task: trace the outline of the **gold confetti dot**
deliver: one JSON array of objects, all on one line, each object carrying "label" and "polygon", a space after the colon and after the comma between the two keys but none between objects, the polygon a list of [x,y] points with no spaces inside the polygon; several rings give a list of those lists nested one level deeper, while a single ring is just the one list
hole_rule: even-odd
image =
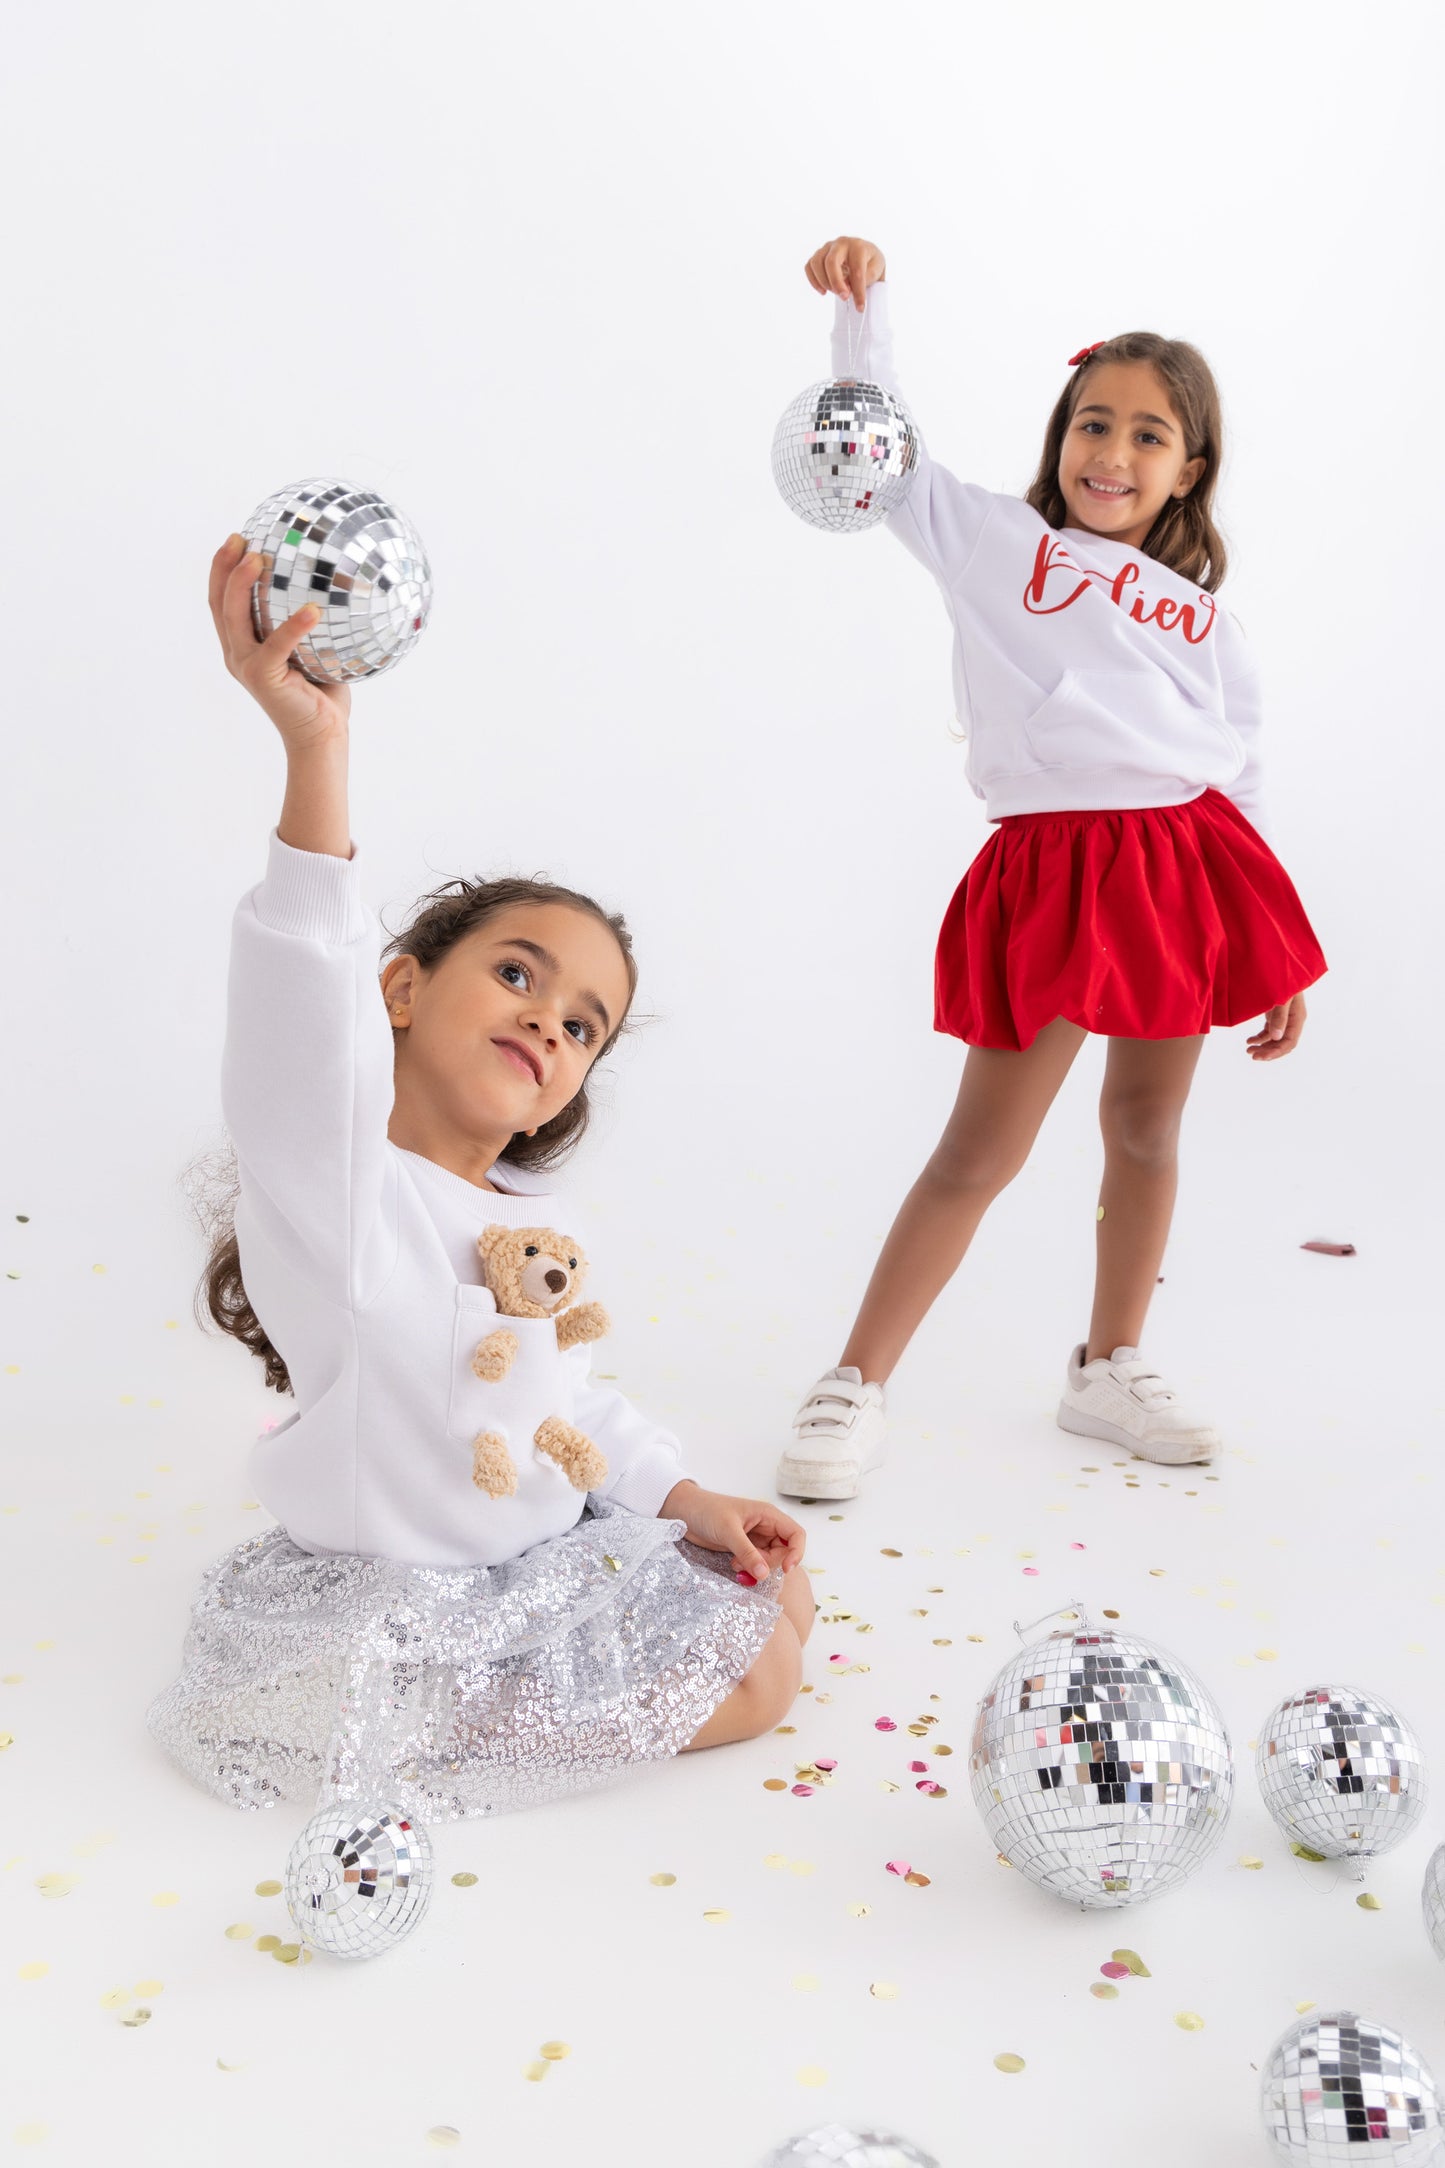
[{"label": "gold confetti dot", "polygon": [[543,2059],[550,2062],[559,2062],[566,2059],[571,2053],[570,2043],[554,2040],[543,2043],[539,2051]]},{"label": "gold confetti dot", "polygon": [[1310,1999],[1296,2001],[1294,2006],[1298,2014],[1305,2014],[1316,2006],[1316,2002]]},{"label": "gold confetti dot", "polygon": [[1275,1661],[1278,1657],[1278,1650],[1271,1648],[1262,1648],[1255,1651],[1256,1659],[1262,1662]]},{"label": "gold confetti dot", "polygon": [[426,2133],[427,2143],[435,2149],[442,2150],[455,2148],[461,2141],[460,2131],[453,2126],[435,2126]]},{"label": "gold confetti dot", "polygon": [[801,1992],[814,1992],[820,1987],[820,1981],[817,1975],[809,1973],[800,1973],[793,1976],[791,1984],[794,1989]]},{"label": "gold confetti dot", "polygon": [[712,1924],[726,1923],[731,1915],[728,1910],[719,1908],[705,1910],[702,1916],[705,1922]]},{"label": "gold confetti dot", "polygon": [[869,1992],[873,1998],[882,2001],[890,2001],[898,1999],[899,1989],[896,1983],[879,1980],[870,1983]]},{"label": "gold confetti dot", "polygon": [[763,1788],[773,1792],[786,1791],[788,1788],[786,1779],[776,1778],[771,1778],[763,1781]]},{"label": "gold confetti dot", "polygon": [[96,1263],[92,1267],[92,1272],[97,1275],[101,1275],[105,1274],[107,1267],[103,1264]]},{"label": "gold confetti dot", "polygon": [[164,1981],[157,1979],[144,1979],[137,1983],[133,1991],[137,1999],[153,1998],[164,1991]]},{"label": "gold confetti dot", "polygon": [[1355,1902],[1359,1908],[1369,1911],[1379,1911],[1383,1909],[1382,1900],[1374,1893],[1366,1891],[1357,1896]]},{"label": "gold confetti dot", "polygon": [[47,1975],[50,1968],[48,1962],[36,1960],[25,1963],[18,1967],[17,1976],[21,1981],[35,1981]]},{"label": "gold confetti dot", "polygon": [[263,1934],[256,1938],[254,1946],[258,1952],[265,1953],[273,1952],[281,1946],[281,1938],[274,1934]]},{"label": "gold confetti dot", "polygon": [[810,1860],[794,1860],[789,1863],[789,1870],[794,1876],[805,1877],[815,1873],[815,1863]]},{"label": "gold confetti dot", "polygon": [[786,1855],[779,1853],[772,1853],[765,1856],[763,1864],[768,1868],[776,1870],[786,1868],[787,1864]]},{"label": "gold confetti dot", "polygon": [[179,1893],[174,1891],[164,1891],[154,1895],[151,1899],[152,1905],[158,1908],[171,1908],[178,1904],[180,1900]]},{"label": "gold confetti dot", "polygon": [[1116,1948],[1111,1954],[1112,1962],[1125,1964],[1132,1976],[1142,1978],[1152,1977],[1150,1970],[1136,1951],[1126,1948]]},{"label": "gold confetti dot", "polygon": [[24,1675],[19,1673],[9,1673],[0,1678],[0,1683],[7,1685],[16,1685],[23,1682]]},{"label": "gold confetti dot", "polygon": [[479,1877],[473,1872],[467,1871],[459,1871],[451,1877],[453,1885],[462,1888],[468,1888],[476,1886]]},{"label": "gold confetti dot", "polygon": [[901,1550],[889,1547],[881,1550],[880,1555],[891,1558],[900,1558],[904,1555]]},{"label": "gold confetti dot", "polygon": [[281,1943],[271,1953],[274,1960],[280,1963],[289,1965],[296,1964],[300,1958],[301,1950],[299,1943]]},{"label": "gold confetti dot", "polygon": [[61,1898],[69,1894],[77,1886],[78,1878],[70,1875],[59,1873],[47,1873],[38,1879],[36,1887],[44,1897],[51,1899]]},{"label": "gold confetti dot", "polygon": [[143,2026],[149,2022],[153,2013],[147,2006],[140,2006],[123,2013],[121,2020],[122,2024],[133,2029]]},{"label": "gold confetti dot", "polygon": [[827,2081],[828,2072],[819,2066],[802,2066],[797,2072],[797,2083],[811,2089],[821,2088]]},{"label": "gold confetti dot", "polygon": [[538,2083],[545,2079],[550,2066],[544,2061],[534,2061],[523,2066],[523,2075],[529,2082]]},{"label": "gold confetti dot", "polygon": [[1097,1999],[1104,2001],[1118,1999],[1119,1990],[1112,1982],[1098,1981],[1090,1984],[1090,1994]]},{"label": "gold confetti dot", "polygon": [[1024,2058],[1014,2053],[1004,2053],[994,2056],[994,2067],[1005,2074],[1016,2074],[1026,2068]]},{"label": "gold confetti dot", "polygon": [[871,1914],[872,1906],[866,1902],[856,1901],[849,1904],[847,1908],[850,1915],[855,1918],[864,1918]]},{"label": "gold confetti dot", "polygon": [[1326,1855],[1312,1849],[1297,1841],[1292,1841],[1290,1849],[1293,1855],[1311,1863],[1324,1863]]},{"label": "gold confetti dot", "polygon": [[1261,1871],[1264,1865],[1263,1859],[1255,1855],[1239,1855],[1238,1865],[1242,1868],[1253,1871]]},{"label": "gold confetti dot", "polygon": [[1166,1569],[1158,1568],[1149,1569],[1150,1577],[1165,1577],[1166,1573]]},{"label": "gold confetti dot", "polygon": [[15,2144],[27,2146],[42,2143],[48,2134],[48,2125],[41,2122],[34,2122],[16,2126],[13,2135]]},{"label": "gold confetti dot", "polygon": [[1196,2031],[1204,2029],[1205,2022],[1201,2015],[1194,2012],[1184,2011],[1176,2014],[1174,2021],[1178,2028],[1187,2031]]},{"label": "gold confetti dot", "polygon": [[0,1752],[8,1748],[14,1744],[14,1735],[8,1732],[0,1732]]},{"label": "gold confetti dot", "polygon": [[113,1988],[102,1995],[99,1999],[102,2008],[114,2008],[126,2003],[130,2000],[130,1993],[128,1989],[122,1986]]},{"label": "gold confetti dot", "polygon": [[966,1638],[971,1643],[979,1644],[984,1642],[986,1638],[983,1634],[969,1633]]},{"label": "gold confetti dot", "polygon": [[775,1726],[775,1731],[776,1735],[795,1735],[797,1727],[790,1724]]},{"label": "gold confetti dot", "polygon": [[249,1941],[255,1932],[251,1923],[239,1922],[228,1926],[224,1931],[226,1938],[235,1941]]},{"label": "gold confetti dot", "polygon": [[255,1895],[266,1897],[280,1895],[282,1888],[282,1883],[275,1879],[268,1879],[255,1884]]},{"label": "gold confetti dot", "polygon": [[220,2071],[229,2074],[239,2072],[247,2066],[243,2063],[231,2063],[217,2057],[216,2068]]}]

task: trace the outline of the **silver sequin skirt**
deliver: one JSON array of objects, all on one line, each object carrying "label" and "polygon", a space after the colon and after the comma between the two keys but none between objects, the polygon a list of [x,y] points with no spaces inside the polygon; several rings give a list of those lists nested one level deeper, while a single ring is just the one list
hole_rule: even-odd
[{"label": "silver sequin skirt", "polygon": [[781,1571],[753,1589],[737,1582],[728,1556],[692,1545],[681,1521],[650,1518],[594,1496],[573,1528],[500,1565],[437,1569],[300,1550],[279,1527],[227,1553],[207,1571],[192,1611],[179,1678],[152,1703],[148,1728],[194,1780],[234,1807],[381,1797],[423,1822],[491,1814],[580,1792],[629,1766],[677,1754],[758,1659],[781,1614]]}]

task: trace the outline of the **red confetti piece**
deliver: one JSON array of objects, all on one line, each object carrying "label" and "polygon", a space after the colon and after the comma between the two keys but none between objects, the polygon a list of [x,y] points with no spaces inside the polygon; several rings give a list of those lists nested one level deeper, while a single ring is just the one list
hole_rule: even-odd
[{"label": "red confetti piece", "polygon": [[1101,1973],[1112,1981],[1128,1976],[1130,1969],[1127,1964],[1114,1961],[1105,1961],[1099,1968]]},{"label": "red confetti piece", "polygon": [[1351,1256],[1356,1254],[1355,1246],[1351,1243],[1341,1243],[1320,1239],[1303,1242],[1300,1246],[1303,1250],[1335,1256]]},{"label": "red confetti piece", "polygon": [[875,1728],[882,1732],[891,1732],[897,1729],[896,1721],[886,1718],[875,1719]]},{"label": "red confetti piece", "polygon": [[886,1871],[901,1878],[905,1878],[913,1871],[910,1863],[902,1859],[886,1861]]},{"label": "red confetti piece", "polygon": [[920,1760],[912,1760],[909,1765],[910,1772],[915,1773],[920,1773],[925,1771],[927,1767],[926,1763]]},{"label": "red confetti piece", "polygon": [[792,1786],[792,1791],[795,1796],[811,1796],[814,1788],[810,1785],[799,1783]]}]

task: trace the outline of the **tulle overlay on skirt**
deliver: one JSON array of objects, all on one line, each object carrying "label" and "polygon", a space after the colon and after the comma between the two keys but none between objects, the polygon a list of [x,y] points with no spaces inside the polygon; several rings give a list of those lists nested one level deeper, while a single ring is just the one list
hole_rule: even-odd
[{"label": "tulle overlay on skirt", "polygon": [[195,1781],[235,1807],[382,1797],[423,1822],[490,1814],[580,1792],[631,1765],[677,1754],[761,1655],[781,1612],[781,1571],[753,1589],[736,1582],[729,1556],[692,1545],[681,1521],[650,1518],[595,1496],[572,1529],[499,1566],[436,1568],[304,1552],[278,1527],[222,1556],[206,1573],[194,1605],[178,1678],[150,1707],[149,1729]]},{"label": "tulle overlay on skirt", "polygon": [[1018,1050],[1029,1046],[1042,1027],[1061,1015],[1095,1034],[1152,1039],[1195,1035],[1255,1018],[1314,983],[1328,966],[1289,876],[1268,845],[1228,798],[1211,788],[1187,804],[1151,809],[1028,814],[1005,816],[969,867],[947,910],[937,946],[935,1027],[972,1045]]}]

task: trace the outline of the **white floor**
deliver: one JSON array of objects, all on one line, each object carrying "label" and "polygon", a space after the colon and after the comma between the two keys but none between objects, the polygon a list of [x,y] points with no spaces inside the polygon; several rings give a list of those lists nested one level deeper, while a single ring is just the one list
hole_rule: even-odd
[{"label": "white floor", "polygon": [[[1418,1885],[1445,1816],[1438,1811],[1366,1880],[1296,1862],[1260,1807],[1246,1747],[1273,1701],[1303,1683],[1346,1679],[1393,1697],[1441,1766],[1445,1572],[1437,1536],[1440,1385],[1408,1351],[1426,1346],[1428,1239],[1301,1223],[1299,1198],[1267,1199],[1243,1227],[1198,1195],[1169,1259],[1155,1342],[1229,1435],[1216,1480],[1116,1464],[1050,1423],[1079,1260],[1040,1241],[1041,1199],[1022,1186],[993,1243],[936,1312],[898,1383],[893,1458],[853,1505],[804,1509],[820,1619],[792,1734],[654,1768],[592,1797],[490,1826],[437,1828],[439,1888],[423,1929],[378,1964],[284,1966],[227,1930],[286,1934],[282,1901],[255,1888],[280,1874],[299,1814],[235,1815],[189,1788],[149,1745],[140,1716],[171,1665],[200,1562],[256,1530],[241,1450],[265,1405],[236,1353],[199,1339],[186,1316],[182,1242],[164,1271],[33,1216],[0,1232],[10,1305],[0,1357],[10,1444],[0,1496],[4,1774],[1,2146],[61,2164],[421,2163],[444,2149],[464,2161],[751,2168],[793,2132],[829,2119],[903,2131],[952,2168],[981,2161],[1100,2168],[1124,2154],[1191,2168],[1268,2158],[1255,2121],[1256,2067],[1302,2005],[1351,2006],[1399,2026],[1445,2078],[1445,1985],[1419,1924]],[[1010,1628],[1076,1596],[1183,1655],[1222,1701],[1240,1763],[1236,1808],[1220,1849],[1183,1893],[1110,1916],[1067,1911],[997,1865],[969,1798],[966,1755],[974,1700],[1016,1643]],[[618,1347],[623,1383],[657,1413],[675,1412],[720,1483],[765,1488],[778,1428],[819,1357],[816,1319],[779,1326],[737,1370],[734,1409],[701,1413],[688,1393],[729,1309],[744,1316],[753,1220],[741,1219],[739,1244],[659,1264]],[[836,1758],[835,1781],[806,1798],[764,1788],[817,1755]],[[1106,2002],[1088,1992],[1120,1944],[1151,1968]],[[827,1246],[827,1317],[843,1316],[857,1275]],[[918,1793],[907,1762],[940,1746],[946,1798]],[[1301,1254],[1301,1238],[1333,1233],[1362,1244],[1348,1260]],[[910,1886],[885,1870],[902,1857],[930,1879]],[[936,1715],[927,1743],[905,1727]]]}]

